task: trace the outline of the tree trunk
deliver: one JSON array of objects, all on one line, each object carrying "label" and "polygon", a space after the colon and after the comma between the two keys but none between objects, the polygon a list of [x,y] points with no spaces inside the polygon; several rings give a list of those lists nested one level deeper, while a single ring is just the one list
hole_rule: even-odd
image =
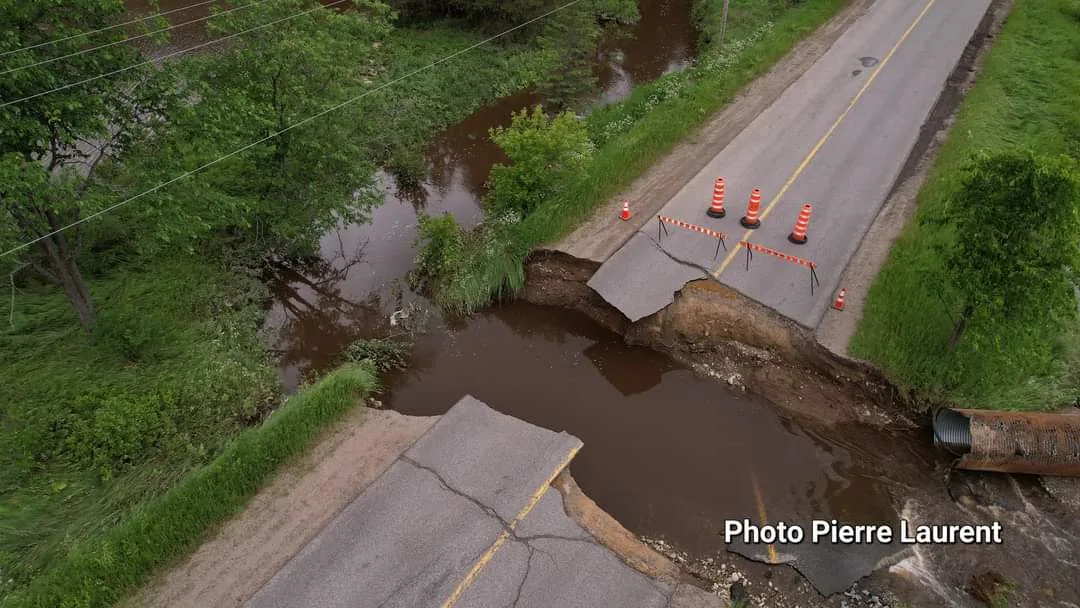
[{"label": "tree trunk", "polygon": [[67,241],[63,233],[58,233],[41,241],[41,246],[54,281],[61,285],[66,295],[78,314],[79,320],[84,329],[89,331],[93,328],[95,312],[93,302],[87,285],[68,246]]},{"label": "tree trunk", "polygon": [[722,7],[721,25],[720,29],[718,47],[722,49],[726,33],[726,30],[728,19],[729,6],[730,0],[724,0]]},{"label": "tree trunk", "polygon": [[963,334],[974,311],[973,307],[969,305],[964,308],[959,320],[954,327],[953,333],[950,338],[948,350],[950,353],[954,350],[959,340]]}]

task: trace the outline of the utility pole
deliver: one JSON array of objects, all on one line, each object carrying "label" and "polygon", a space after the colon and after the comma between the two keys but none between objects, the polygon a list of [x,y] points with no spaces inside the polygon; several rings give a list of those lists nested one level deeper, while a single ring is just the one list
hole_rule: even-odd
[{"label": "utility pole", "polygon": [[729,0],[723,0],[722,11],[722,19],[719,37],[719,43],[718,45],[721,49],[723,46],[728,18]]}]

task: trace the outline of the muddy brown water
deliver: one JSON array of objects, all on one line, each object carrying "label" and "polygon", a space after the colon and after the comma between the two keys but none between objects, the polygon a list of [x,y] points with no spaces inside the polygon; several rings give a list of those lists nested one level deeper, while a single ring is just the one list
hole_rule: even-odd
[{"label": "muddy brown water", "polygon": [[[747,517],[758,522],[762,508],[770,521],[824,517],[862,523],[892,521],[895,517],[879,471],[864,468],[863,463],[881,458],[852,445],[840,445],[786,416],[768,402],[728,390],[714,379],[704,378],[651,349],[625,346],[620,336],[602,328],[580,313],[518,302],[476,316],[460,327],[439,328],[418,341],[411,368],[389,377],[385,403],[399,412],[415,415],[439,415],[464,394],[470,394],[501,411],[549,429],[568,432],[580,438],[585,445],[571,465],[572,473],[588,496],[636,534],[665,538],[693,555],[710,555],[724,547],[720,534],[726,519]],[[760,489],[760,508],[754,490],[754,476]],[[898,442],[889,449],[906,449]]]},{"label": "muddy brown water", "polygon": [[[429,332],[418,340],[409,370],[386,377],[385,405],[414,416],[441,414],[465,394],[471,394],[499,410],[547,428],[567,431],[583,440],[585,446],[570,468],[586,494],[635,533],[664,538],[693,555],[708,555],[724,547],[720,533],[727,518],[805,519],[831,516],[854,522],[892,521],[895,517],[882,478],[885,474],[864,464],[881,459],[859,447],[867,442],[844,445],[782,414],[775,406],[705,378],[649,349],[624,346],[622,339],[575,312],[515,302],[455,323],[435,318]],[[480,202],[491,166],[507,160],[487,136],[489,128],[509,124],[511,113],[541,100],[521,93],[501,100],[441,133],[427,148],[427,180],[420,189],[399,189],[390,175],[380,175],[387,194],[367,223],[341,227],[323,236],[318,263],[302,268],[276,266],[268,279],[274,295],[266,323],[286,391],[294,391],[306,375],[334,366],[345,346],[357,339],[390,334],[389,314],[407,303],[424,300],[410,291],[404,278],[413,265],[418,214],[452,213],[463,225],[472,226],[482,218]],[[598,103],[614,102],[629,94],[634,86],[690,64],[695,50],[689,0],[643,0],[640,23],[620,27],[602,43]],[[205,31],[194,25],[177,29],[165,52],[204,42]],[[174,24],[207,15],[207,6],[169,15]],[[160,11],[191,5],[193,0],[163,0]],[[130,0],[129,6],[143,8],[145,0]]]}]

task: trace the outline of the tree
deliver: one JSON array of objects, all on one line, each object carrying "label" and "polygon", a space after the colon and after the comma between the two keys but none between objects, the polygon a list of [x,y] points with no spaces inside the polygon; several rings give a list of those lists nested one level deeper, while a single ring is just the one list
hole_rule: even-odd
[{"label": "tree", "polygon": [[550,17],[540,41],[541,46],[556,57],[556,66],[537,86],[549,105],[556,108],[567,108],[591,94],[597,88],[596,57],[600,34],[596,16],[588,2],[569,7]]},{"label": "tree", "polygon": [[[85,48],[125,39],[123,27],[86,37],[80,34],[117,23],[126,12],[122,0],[46,0],[27,2],[4,0],[0,4],[0,20],[5,26],[0,41],[0,98],[5,105],[0,108],[0,246],[3,251],[40,238],[35,247],[22,250],[18,254],[44,276],[62,287],[85,329],[93,327],[94,305],[77,260],[84,244],[81,225],[68,232],[51,233],[93,211],[100,202],[89,189],[103,160],[121,158],[156,125],[171,101],[168,84],[151,68],[126,69],[139,62],[139,53],[130,45],[118,44],[105,49],[51,61]],[[117,70],[127,70],[121,74],[42,94],[88,78]]]},{"label": "tree", "polygon": [[[226,155],[230,155],[193,178],[147,198],[134,222],[150,235],[143,249],[196,245],[209,234],[227,234],[241,238],[256,251],[296,255],[311,254],[320,236],[337,221],[359,221],[375,201],[372,190],[374,167],[365,158],[367,149],[355,134],[360,120],[378,120],[362,114],[364,103],[344,104],[372,85],[380,70],[376,60],[381,40],[391,31],[391,10],[381,3],[356,0],[346,7],[322,10],[317,0],[278,0],[212,19],[212,36],[220,37],[309,11],[301,16],[238,37],[235,45],[222,52],[191,58],[178,67],[193,102],[173,118],[168,136],[149,142],[145,160],[132,173],[136,179],[151,184]],[[345,105],[313,120],[309,119],[341,104]]]},{"label": "tree", "polygon": [[492,168],[489,179],[491,186],[488,202],[497,213],[510,211],[526,215],[535,210],[541,203],[557,194],[571,182],[590,162],[593,150],[585,125],[572,113],[566,112],[549,119],[539,105],[530,113],[528,108],[513,114],[511,127],[492,129],[489,135],[513,163],[508,166],[499,164]]},{"label": "tree", "polygon": [[977,317],[990,320],[1007,316],[1033,316],[1045,320],[1073,314],[1076,306],[1069,276],[1080,260],[1080,202],[1076,177],[1067,160],[1039,158],[1030,153],[979,154],[965,166],[958,191],[948,202],[943,220],[955,226],[956,240],[946,254],[945,264],[952,285],[961,297],[962,309],[950,342],[951,349]]}]

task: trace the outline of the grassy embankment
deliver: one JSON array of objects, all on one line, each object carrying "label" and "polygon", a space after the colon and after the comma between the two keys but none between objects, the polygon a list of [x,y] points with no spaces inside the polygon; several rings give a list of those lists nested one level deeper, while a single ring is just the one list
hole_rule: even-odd
[{"label": "grassy embankment", "polygon": [[[950,353],[948,340],[961,305],[949,290],[939,246],[950,243],[952,227],[919,221],[937,215],[957,185],[959,167],[977,150],[1031,149],[1047,155],[1066,154],[1080,159],[1080,4],[1074,0],[1017,0],[975,84],[962,106],[929,179],[919,195],[917,217],[905,229],[869,293],[865,316],[851,344],[852,354],[875,362],[896,379],[929,395],[973,407],[1031,409],[1045,408],[1076,399],[1080,385],[1080,368],[1075,327],[1064,327],[1048,320],[1010,320],[997,327],[998,348],[978,351],[967,347],[962,338]],[[1023,221],[1024,209],[1016,209],[1016,221]]]},{"label": "grassy embankment", "polygon": [[[0,445],[4,446],[0,476],[0,606],[106,606],[156,568],[187,553],[204,532],[237,510],[282,462],[299,452],[361,394],[374,388],[368,372],[343,371],[294,399],[266,425],[246,430],[277,403],[275,374],[259,337],[266,291],[250,269],[205,259],[143,260],[115,249],[96,252],[84,265],[100,316],[93,335],[83,333],[59,289],[31,282],[19,285],[10,319],[0,330]],[[426,137],[496,98],[529,85],[542,73],[549,59],[525,46],[490,44],[364,99],[365,133],[373,161],[407,172],[415,163]],[[426,29],[400,29],[384,42],[386,71],[376,78],[388,80],[481,40],[485,36],[437,25]],[[93,226],[112,237],[123,228],[107,217]]]},{"label": "grassy embankment", "polygon": [[[586,120],[589,136],[597,148],[588,166],[554,198],[549,199],[521,221],[507,228],[481,229],[444,252],[443,259],[435,265],[454,276],[437,287],[437,300],[446,308],[467,313],[490,302],[492,298],[519,290],[524,281],[522,262],[534,247],[562,238],[592,214],[597,206],[610,199],[733,99],[738,90],[765,72],[800,40],[846,5],[845,0],[808,0],[793,6],[785,0],[732,0],[725,46],[719,49],[714,42],[704,44],[694,67],[667,75],[637,88],[629,98],[590,113]],[[693,11],[706,39],[714,38],[719,26],[721,0],[700,0]]]}]

